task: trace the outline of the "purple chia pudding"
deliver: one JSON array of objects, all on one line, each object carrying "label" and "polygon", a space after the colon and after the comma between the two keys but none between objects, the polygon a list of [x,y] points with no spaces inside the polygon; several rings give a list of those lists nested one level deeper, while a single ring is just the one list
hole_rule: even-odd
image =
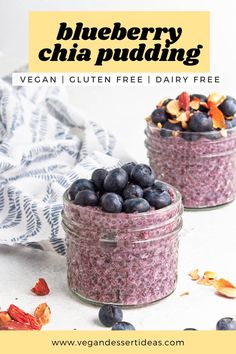
[{"label": "purple chia pudding", "polygon": [[186,133],[181,131],[177,136],[172,136],[167,138],[160,136],[160,129],[149,123],[146,132],[147,138],[145,142],[150,165],[156,173],[160,179],[176,187],[180,192],[183,199],[183,203],[186,208],[198,208],[211,207],[227,203],[235,199],[236,191],[236,129],[231,130],[227,137],[220,137],[216,139],[211,139],[204,137],[204,133],[201,134],[201,138],[196,141],[186,141],[180,136]]},{"label": "purple chia pudding", "polygon": [[[177,100],[167,100],[167,106],[162,104],[157,106],[157,108],[147,120],[147,127],[145,131],[146,137],[145,143],[150,165],[160,180],[164,181],[176,187],[182,195],[183,203],[186,208],[203,208],[212,207],[225,204],[235,199],[236,193],[236,118],[234,117],[236,109],[236,101],[229,96],[221,98],[218,94],[213,94],[208,97],[202,95],[191,95],[184,109]],[[194,103],[191,107],[191,97],[193,97]],[[187,94],[184,93],[179,96],[186,95],[182,98],[186,99]],[[215,98],[215,103],[209,102],[209,97],[213,102]],[[168,102],[170,102],[170,107],[168,112]],[[221,100],[217,103],[216,98],[219,100],[219,96]],[[197,129],[201,129],[206,131],[197,131]],[[200,97],[197,101],[196,96]],[[219,116],[216,115],[220,112]]]},{"label": "purple chia pudding", "polygon": [[64,195],[63,226],[66,233],[68,278],[69,288],[82,299],[97,304],[111,303],[126,306],[133,305],[138,306],[151,303],[167,296],[173,292],[176,286],[177,276],[179,233],[182,226],[182,205],[180,193],[174,188],[167,185],[172,199],[171,205],[159,210],[152,209],[148,212],[127,214],[123,212],[115,214],[104,212],[99,207],[95,207],[75,205],[68,197],[68,190]]}]

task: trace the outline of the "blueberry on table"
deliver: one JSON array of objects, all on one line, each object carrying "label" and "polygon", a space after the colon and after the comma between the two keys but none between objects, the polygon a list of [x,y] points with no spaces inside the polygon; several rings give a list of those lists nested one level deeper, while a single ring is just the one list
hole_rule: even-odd
[{"label": "blueberry on table", "polygon": [[143,198],[148,201],[148,203],[156,209],[160,209],[165,207],[171,204],[171,198],[168,192],[166,191],[162,191],[155,189],[150,188],[150,189],[145,190],[144,193]]},{"label": "blueberry on table", "polygon": [[115,193],[106,193],[101,197],[100,204],[101,206],[103,211],[110,213],[120,213],[122,210],[123,204],[123,200],[121,196]]},{"label": "blueberry on table", "polygon": [[96,191],[95,190],[95,186],[93,182],[87,179],[83,178],[75,181],[71,186],[68,193],[71,200],[74,200],[76,195],[79,191],[86,190]]},{"label": "blueberry on table", "polygon": [[131,172],[134,166],[136,166],[136,163],[134,162],[130,162],[125,164],[120,168],[123,168],[125,170],[129,177],[130,177]]},{"label": "blueberry on table", "polygon": [[216,329],[219,330],[236,330],[236,320],[234,320],[234,319],[230,317],[226,317],[221,319],[217,322],[216,327]]},{"label": "blueberry on table", "polygon": [[112,327],[112,330],[135,330],[135,328],[132,324],[127,322],[122,321],[120,322],[115,323]]},{"label": "blueberry on table", "polygon": [[107,327],[112,327],[115,323],[120,322],[121,322],[123,318],[123,314],[121,308],[118,307],[113,305],[106,304],[101,307],[98,314],[99,319],[102,324]]},{"label": "blueberry on table", "polygon": [[131,184],[127,185],[122,194],[123,198],[125,199],[142,198],[143,196],[143,189],[139,186],[134,184]]},{"label": "blueberry on table", "polygon": [[108,172],[107,176],[105,178],[103,187],[106,192],[110,192],[119,193],[123,191],[123,190],[126,186],[128,182],[128,175],[126,171],[122,168],[116,168]]},{"label": "blueberry on table", "polygon": [[77,193],[74,200],[74,204],[84,206],[97,206],[98,204],[98,199],[97,195],[94,191],[88,190],[82,190]]},{"label": "blueberry on table", "polygon": [[191,117],[189,123],[189,128],[191,131],[198,132],[207,132],[212,130],[213,128],[213,123],[211,117],[210,117],[206,114],[202,112],[195,112]]},{"label": "blueberry on table", "polygon": [[145,188],[149,187],[154,183],[155,179],[155,175],[153,171],[150,166],[143,164],[138,164],[132,169],[131,176],[131,180],[136,184],[143,188]]},{"label": "blueberry on table", "polygon": [[200,100],[200,102],[207,102],[207,97],[205,95],[199,94],[191,94],[190,97],[190,101],[191,101],[195,98],[201,99]]},{"label": "blueberry on table", "polygon": [[102,190],[103,189],[103,185],[106,175],[107,177],[108,171],[102,168],[101,168],[93,171],[91,179],[94,183],[98,190]]},{"label": "blueberry on table", "polygon": [[175,132],[179,131],[182,131],[183,129],[181,125],[177,123],[177,124],[170,123],[168,120],[163,126],[160,132],[160,135],[165,138],[172,136],[172,132],[177,131]]},{"label": "blueberry on table", "polygon": [[137,212],[139,213],[143,212],[147,212],[150,208],[148,201],[142,198],[135,198],[131,199],[128,199],[124,201],[123,205],[123,209],[125,213],[133,213]]},{"label": "blueberry on table", "polygon": [[165,109],[166,108],[161,107],[159,108],[157,108],[152,112],[151,117],[153,123],[155,124],[162,123],[162,124],[166,122],[169,116],[166,112]]},{"label": "blueberry on table", "polygon": [[236,101],[233,97],[229,96],[226,97],[226,98],[218,107],[222,112],[224,115],[229,117],[234,115],[236,112]]}]

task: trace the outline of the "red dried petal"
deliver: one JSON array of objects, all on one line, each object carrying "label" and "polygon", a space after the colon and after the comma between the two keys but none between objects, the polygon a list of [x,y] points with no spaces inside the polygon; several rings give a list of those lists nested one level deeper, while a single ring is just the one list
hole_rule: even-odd
[{"label": "red dried petal", "polygon": [[186,92],[182,92],[179,96],[178,100],[179,102],[180,107],[185,111],[188,111],[190,107],[190,97],[188,93]]},{"label": "red dried petal", "polygon": [[48,295],[50,291],[46,282],[43,278],[39,278],[37,282],[33,288],[30,290],[34,293],[39,296],[41,296]]},{"label": "red dried petal", "polygon": [[212,119],[213,123],[213,127],[216,129],[220,128],[221,129],[227,128],[226,127],[224,115],[221,111],[216,105],[215,103],[209,102],[208,101],[209,112],[208,112]]},{"label": "red dried petal", "polygon": [[32,330],[33,329],[37,330],[41,329],[41,327],[38,323],[35,317],[27,313],[26,313],[15,305],[12,304],[9,306],[8,313],[12,319],[22,324],[24,324],[30,326]]},{"label": "red dried petal", "polygon": [[20,323],[16,321],[12,320],[9,321],[3,325],[0,326],[0,330],[32,330],[32,327],[29,325]]}]

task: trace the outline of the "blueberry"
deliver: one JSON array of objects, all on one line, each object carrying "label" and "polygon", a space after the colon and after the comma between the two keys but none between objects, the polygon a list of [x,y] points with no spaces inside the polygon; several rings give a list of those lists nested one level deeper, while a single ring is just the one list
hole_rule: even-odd
[{"label": "blueberry", "polygon": [[122,210],[123,205],[122,201],[123,203],[122,197],[115,193],[106,193],[101,197],[101,201],[100,203],[103,211],[111,213],[120,213]]},{"label": "blueberry", "polygon": [[111,327],[116,323],[122,321],[123,317],[123,314],[121,308],[118,307],[113,305],[106,304],[101,307],[98,314],[99,319],[102,324],[107,327]]},{"label": "blueberry", "polygon": [[187,330],[198,330],[194,328],[185,328],[184,330],[186,331]]},{"label": "blueberry", "polygon": [[191,101],[195,98],[201,99],[200,100],[200,102],[207,102],[207,97],[205,95],[199,94],[194,94],[190,95],[190,101]]},{"label": "blueberry", "polygon": [[230,120],[228,119],[225,120],[226,127],[227,129],[231,129],[236,126],[236,118],[234,118]]},{"label": "blueberry", "polygon": [[129,213],[133,213],[137,212],[139,213],[148,211],[150,209],[150,205],[149,204],[145,199],[141,198],[132,198],[134,199],[129,199],[125,200],[123,204],[123,208],[124,212]]},{"label": "blueberry", "polygon": [[136,166],[136,163],[132,162],[130,162],[125,164],[120,168],[123,168],[125,170],[129,177],[130,177],[131,172],[134,166]]},{"label": "blueberry", "polygon": [[71,186],[68,193],[71,200],[74,200],[76,195],[79,191],[86,190],[96,191],[95,190],[95,186],[93,182],[87,179],[83,178],[75,181]]},{"label": "blueberry", "polygon": [[97,195],[94,191],[88,190],[82,190],[77,193],[74,200],[74,203],[83,206],[94,206],[98,205],[98,199]]},{"label": "blueberry", "polygon": [[152,184],[151,188],[154,189],[162,191],[168,191],[168,187],[167,187],[166,183],[165,183],[161,181],[155,181],[153,185]]},{"label": "blueberry", "polygon": [[100,168],[102,169],[97,169],[93,171],[92,176],[91,178],[98,190],[102,190],[103,188],[103,186],[104,180],[108,173],[108,171],[105,171],[107,170]]},{"label": "blueberry", "polygon": [[165,207],[171,204],[171,198],[168,192],[166,191],[162,191],[155,189],[150,188],[145,191],[144,192],[143,198],[148,201],[149,204],[157,209],[160,209]]},{"label": "blueberry", "polygon": [[141,198],[143,197],[143,191],[141,187],[137,185],[133,184],[128,184],[130,185],[127,185],[122,194],[122,195],[124,199]]},{"label": "blueberry", "polygon": [[189,128],[191,131],[198,132],[204,132],[211,131],[213,128],[213,123],[211,118],[206,114],[202,112],[195,112],[191,117],[189,123]]},{"label": "blueberry", "polygon": [[226,98],[218,107],[222,112],[225,116],[233,116],[236,112],[236,101],[233,97],[229,96],[226,97]]},{"label": "blueberry", "polygon": [[191,132],[187,131],[182,134],[181,135],[181,136],[184,140],[192,142],[193,141],[197,141],[200,137],[200,135],[191,131],[189,131]]},{"label": "blueberry", "polygon": [[215,140],[221,138],[219,137],[223,137],[222,136],[220,132],[220,130],[214,129],[213,130],[205,134],[204,133],[204,137],[205,137],[211,140]]},{"label": "blueberry", "polygon": [[161,123],[162,123],[162,124],[166,122],[169,117],[170,116],[166,113],[165,108],[161,107],[159,108],[157,108],[152,112],[151,117],[152,121],[154,124]]},{"label": "blueberry", "polygon": [[132,170],[131,174],[131,178],[133,182],[143,188],[145,188],[149,187],[154,183],[155,177],[153,170],[148,165],[142,164],[137,164]]},{"label": "blueberry", "polygon": [[131,324],[127,322],[122,321],[120,322],[115,323],[112,327],[112,330],[135,330],[135,327]]},{"label": "blueberry", "polygon": [[168,137],[172,136],[172,131],[182,131],[183,129],[181,125],[180,124],[176,124],[170,123],[168,120],[163,126],[160,133],[162,137]]},{"label": "blueberry", "polygon": [[216,327],[216,329],[219,330],[236,330],[236,322],[233,318],[229,317],[226,317],[221,319],[217,322]]},{"label": "blueberry", "polygon": [[107,192],[115,192],[119,193],[123,191],[123,190],[126,186],[128,182],[128,175],[126,171],[122,168],[116,168],[110,171],[109,171],[104,181],[104,190]]}]

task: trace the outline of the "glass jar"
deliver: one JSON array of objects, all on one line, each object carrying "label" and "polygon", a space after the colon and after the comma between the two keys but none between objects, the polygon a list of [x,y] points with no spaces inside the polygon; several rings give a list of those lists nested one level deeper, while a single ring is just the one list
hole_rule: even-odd
[{"label": "glass jar", "polygon": [[112,214],[101,211],[98,207],[84,207],[74,204],[68,198],[68,191],[64,195],[64,209],[62,213],[62,222],[66,234],[68,282],[69,288],[83,300],[97,304],[133,305],[137,306],[147,304],[163,298],[172,293],[176,286],[179,237],[179,232],[182,226],[182,213],[183,209],[180,193],[174,188],[167,185],[173,201],[171,205],[162,209],[142,213],[128,214],[124,213]]},{"label": "glass jar", "polygon": [[180,192],[183,199],[183,203],[186,208],[203,208],[221,205],[229,202],[235,199],[236,191],[236,128],[220,131],[215,131],[203,133],[187,132],[175,132],[165,129],[158,128],[152,123],[148,123],[147,128],[145,132],[147,137],[145,141],[150,165],[154,170],[159,179],[175,186]]}]

